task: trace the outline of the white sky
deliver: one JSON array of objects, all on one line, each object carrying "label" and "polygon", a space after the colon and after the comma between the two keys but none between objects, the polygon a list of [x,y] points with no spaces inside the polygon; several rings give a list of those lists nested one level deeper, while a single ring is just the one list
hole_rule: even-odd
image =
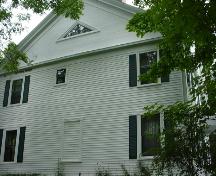
[{"label": "white sky", "polygon": [[[18,44],[26,35],[41,22],[47,14],[40,15],[36,14],[38,15],[34,14],[31,14],[31,19],[32,20],[23,22],[23,25],[25,29],[24,30],[21,34],[17,34],[13,36],[12,37],[12,41],[13,41]],[[126,0],[127,5],[128,4],[132,4],[131,5],[133,4],[133,0]]]}]

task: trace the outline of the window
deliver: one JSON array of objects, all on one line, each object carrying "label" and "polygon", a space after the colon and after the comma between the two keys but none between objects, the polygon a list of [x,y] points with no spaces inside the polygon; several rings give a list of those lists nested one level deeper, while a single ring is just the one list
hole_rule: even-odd
[{"label": "window", "polygon": [[[139,56],[139,62],[138,60],[139,65],[138,63],[139,69],[138,76],[143,74],[148,73],[146,72],[150,69],[150,65],[156,62],[157,62],[157,51],[150,51],[152,52],[140,53]],[[155,79],[151,80],[144,80],[140,81],[140,84],[142,84],[157,83],[158,81],[158,79]]]},{"label": "window", "polygon": [[5,149],[4,154],[4,162],[13,162],[14,160],[15,152],[16,144],[17,130],[12,130],[14,131],[6,131]]},{"label": "window", "polygon": [[93,30],[85,26],[80,24],[77,24],[62,37],[65,38],[66,38],[77,35],[84,33],[90,32]]},{"label": "window", "polygon": [[18,79],[20,80],[14,80],[12,84],[11,99],[11,104],[15,104],[20,103],[21,98],[21,94],[22,90],[23,79]]},{"label": "window", "polygon": [[20,127],[22,128],[14,129],[10,130],[0,129],[0,162],[23,162],[24,143],[25,139],[25,133],[26,127]]},{"label": "window", "polygon": [[160,78],[146,78],[145,80],[141,80],[139,79],[140,75],[147,73],[150,68],[151,64],[158,61],[159,57],[159,51],[155,50],[151,51],[145,52],[141,52],[134,54],[129,55],[129,86],[132,87],[133,87],[146,84],[169,82],[169,75],[164,75]]},{"label": "window", "polygon": [[9,103],[10,104],[12,105],[14,104],[27,103],[28,101],[29,88],[30,80],[30,76],[25,76],[25,78],[11,80],[7,80],[5,85],[5,89],[3,103],[3,107],[7,107]]},{"label": "window", "polygon": [[66,69],[59,69],[58,71],[57,69],[56,78],[56,84],[60,84],[65,83],[66,79],[65,81],[66,75]]},{"label": "window", "polygon": [[163,118],[163,114],[156,114],[155,116],[151,117],[146,117],[139,115],[137,115],[129,116],[129,159],[136,159],[142,157],[151,157],[156,154],[161,145],[160,144],[160,133],[164,126]]},{"label": "window", "polygon": [[142,147],[142,156],[150,156],[154,155],[157,151],[158,148],[160,148],[160,116],[156,115],[155,117],[147,118],[146,118],[142,116],[141,121],[141,129]]}]

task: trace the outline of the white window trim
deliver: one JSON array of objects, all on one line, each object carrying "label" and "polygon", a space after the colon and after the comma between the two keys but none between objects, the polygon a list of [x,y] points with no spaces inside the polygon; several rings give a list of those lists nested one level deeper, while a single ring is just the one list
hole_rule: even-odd
[{"label": "white window trim", "polygon": [[[155,157],[153,156],[142,156],[142,143],[141,128],[141,121],[142,115],[140,114],[138,115],[137,116],[137,159],[139,160],[148,159],[152,159]],[[162,134],[164,127],[164,114],[162,111],[160,114],[160,131]]]},{"label": "white window trim", "polygon": [[[15,106],[23,104],[22,102],[23,100],[24,87],[25,81],[25,76],[21,76],[23,77],[19,77],[11,79],[10,80],[10,86],[8,100],[8,106]],[[12,89],[13,81],[17,80],[21,79],[22,79],[22,87],[21,94],[20,103],[12,104],[11,103]]]},{"label": "white window trim", "polygon": [[[3,130],[2,145],[1,150],[0,163],[6,163],[4,164],[11,163],[17,163],[18,149],[19,144],[20,128],[8,128]],[[6,134],[7,131],[13,131],[11,130],[16,130],[17,132],[16,141],[15,152],[14,157],[14,161],[9,162],[5,162],[4,159],[5,150]]]},{"label": "white window trim", "polygon": [[[54,86],[57,87],[67,85],[68,81],[68,70],[69,72],[68,66],[60,66],[55,68],[55,71],[54,76],[55,74],[54,81]],[[56,84],[58,83],[56,83],[57,79],[56,74],[57,76],[57,70],[61,70],[62,69],[66,69],[65,80],[65,82],[63,83]]]},{"label": "white window trim", "polygon": [[157,83],[141,84],[141,81],[139,80],[140,72],[140,54],[142,53],[146,53],[154,51],[158,52],[157,53],[157,63],[159,60],[159,48],[154,48],[156,49],[153,49],[142,51],[137,52],[136,55],[137,71],[137,87],[143,87],[156,85],[160,85],[161,84],[161,80],[160,76],[157,80]]}]

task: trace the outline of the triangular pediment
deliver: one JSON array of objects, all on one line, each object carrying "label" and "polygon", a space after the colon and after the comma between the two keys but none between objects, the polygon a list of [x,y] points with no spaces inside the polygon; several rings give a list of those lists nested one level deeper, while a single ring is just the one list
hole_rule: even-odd
[{"label": "triangular pediment", "polygon": [[[132,11],[134,8],[115,0],[108,0],[110,1],[102,0],[84,0],[85,5],[83,11],[83,15],[80,16],[79,20],[70,19],[63,16],[57,16],[53,13],[49,14],[47,18],[42,21],[40,25],[33,30],[20,44],[19,46],[22,51],[26,52],[27,56],[32,60],[34,64],[42,63],[50,61],[59,60],[62,58],[69,58],[86,53],[90,53],[112,48],[125,46],[131,43],[139,42],[157,37],[157,35],[150,34],[146,35],[142,38],[137,38],[136,34],[127,31],[126,28],[128,21],[132,17],[133,13],[128,11],[128,9]],[[122,9],[116,8],[120,6]]]},{"label": "triangular pediment", "polygon": [[67,39],[80,36],[88,34],[95,32],[97,32],[99,31],[95,28],[91,26],[86,24],[79,21],[77,21],[59,38],[59,40],[66,39]]}]

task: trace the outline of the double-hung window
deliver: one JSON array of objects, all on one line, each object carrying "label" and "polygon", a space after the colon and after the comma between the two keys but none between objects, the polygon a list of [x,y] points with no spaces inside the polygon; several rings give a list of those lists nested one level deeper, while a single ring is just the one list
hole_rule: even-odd
[{"label": "double-hung window", "polygon": [[29,88],[30,80],[30,76],[26,76],[18,79],[8,80],[7,80],[5,85],[5,89],[3,103],[3,107],[5,107],[9,105],[19,104],[23,103],[27,103],[28,101]]},{"label": "double-hung window", "polygon": [[10,104],[11,102],[11,104],[15,104],[20,103],[22,95],[23,79],[17,79],[19,80],[14,80],[12,83],[11,98]]},{"label": "double-hung window", "polygon": [[160,115],[155,115],[155,116],[150,118],[146,118],[143,116],[141,116],[141,143],[142,149],[141,147],[142,152],[142,156],[151,156],[155,155],[155,154],[160,146]]},{"label": "double-hung window", "polygon": [[[138,74],[137,76],[143,75],[147,73],[149,71],[150,67],[153,63],[157,62],[158,56],[158,52],[156,51],[149,51],[151,52],[139,53],[138,56],[137,64],[138,70]],[[143,84],[158,83],[159,81],[159,79],[155,78],[157,79],[148,78],[150,79],[140,80],[139,79],[139,84]]]},{"label": "double-hung window", "polygon": [[4,162],[13,162],[14,160],[15,152],[17,141],[16,142],[17,134],[17,130],[13,130],[9,131],[6,131],[5,147],[4,150]]},{"label": "double-hung window", "polygon": [[22,128],[12,129],[0,129],[0,162],[23,162],[24,143],[25,139],[25,133],[26,127],[20,127]]},{"label": "double-hung window", "polygon": [[162,114],[154,114],[156,115],[150,117],[146,117],[141,115],[133,116],[129,116],[129,158],[131,159],[135,159],[145,157],[151,157],[155,155],[160,147],[161,147],[160,141],[160,137],[161,129],[162,131],[164,125],[163,121],[163,117]]},{"label": "double-hung window", "polygon": [[[146,77],[142,75],[144,75],[148,72],[152,64],[158,62],[159,58],[159,50],[155,50],[157,49],[148,51],[143,52],[139,52],[134,54],[129,55],[129,86],[132,87],[138,86],[146,84],[152,84],[165,82],[169,82],[169,75],[165,75],[160,78]],[[142,77],[142,79],[139,78]]]}]

